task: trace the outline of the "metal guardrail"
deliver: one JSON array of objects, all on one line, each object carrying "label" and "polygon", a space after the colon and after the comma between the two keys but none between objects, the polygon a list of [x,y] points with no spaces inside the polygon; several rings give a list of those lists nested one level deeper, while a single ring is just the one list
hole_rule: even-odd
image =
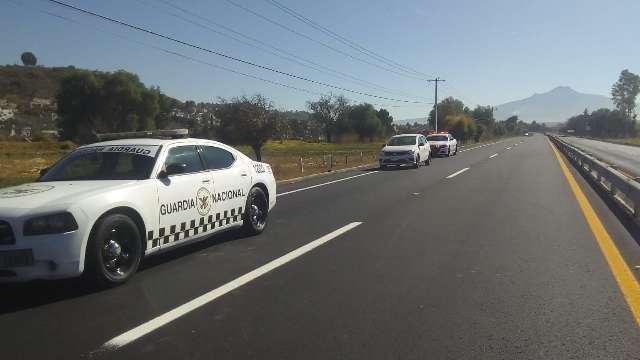
[{"label": "metal guardrail", "polygon": [[599,186],[604,190],[630,215],[634,218],[636,222],[640,223],[640,183],[626,176],[621,172],[612,167],[612,165],[603,162],[564,141],[559,137],[552,135],[548,135],[550,139],[563,154],[584,174],[590,178]]}]

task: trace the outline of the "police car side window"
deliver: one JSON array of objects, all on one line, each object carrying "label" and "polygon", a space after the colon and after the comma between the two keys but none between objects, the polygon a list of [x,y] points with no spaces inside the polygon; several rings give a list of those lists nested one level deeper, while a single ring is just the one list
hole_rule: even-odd
[{"label": "police car side window", "polygon": [[235,159],[232,153],[226,150],[217,147],[209,146],[203,146],[202,149],[203,149],[202,154],[206,164],[206,167],[210,170],[222,169],[230,167],[235,161]]},{"label": "police car side window", "polygon": [[168,153],[165,163],[165,165],[174,164],[186,164],[185,173],[189,173],[203,171],[204,169],[196,148],[194,145],[188,145],[184,146],[179,146],[171,148]]}]

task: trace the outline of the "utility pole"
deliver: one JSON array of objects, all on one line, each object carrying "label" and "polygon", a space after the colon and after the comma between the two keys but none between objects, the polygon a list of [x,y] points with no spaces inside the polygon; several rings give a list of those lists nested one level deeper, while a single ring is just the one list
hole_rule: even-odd
[{"label": "utility pole", "polygon": [[435,131],[437,134],[438,128],[438,108],[437,110],[438,104],[438,82],[444,82],[445,80],[438,77],[434,78],[436,79],[430,79],[426,81],[429,82],[434,82],[435,84],[435,100],[434,104],[435,114]]}]

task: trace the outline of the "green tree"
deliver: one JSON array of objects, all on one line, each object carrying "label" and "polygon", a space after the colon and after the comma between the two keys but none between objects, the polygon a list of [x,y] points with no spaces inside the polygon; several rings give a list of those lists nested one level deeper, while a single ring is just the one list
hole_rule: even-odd
[{"label": "green tree", "polygon": [[84,143],[96,140],[95,131],[100,121],[98,110],[99,101],[102,84],[101,79],[94,73],[89,71],[79,70],[64,78],[60,84],[60,89],[57,95],[57,102],[58,106],[57,110],[62,140],[73,140]]},{"label": "green tree", "polygon": [[507,132],[512,134],[516,132],[517,127],[518,123],[519,120],[517,115],[513,115],[508,118],[504,121],[504,125]]},{"label": "green tree", "polygon": [[613,85],[611,93],[612,95],[612,99],[618,110],[624,114],[629,119],[635,118],[636,98],[640,90],[640,76],[629,71],[630,70],[624,69],[621,73],[617,82]]},{"label": "green tree", "polygon": [[482,125],[488,129],[492,129],[495,125],[494,108],[491,106],[481,106],[479,105],[471,111],[471,115],[478,125]]},{"label": "green tree", "polygon": [[262,161],[262,155],[261,151],[263,146],[275,133],[278,120],[278,116],[271,102],[264,96],[258,94],[249,98],[245,96],[234,98],[228,102],[222,98],[222,103],[216,112],[216,116],[219,118],[220,122],[219,134],[223,141],[234,144],[247,144],[253,149],[257,161]]},{"label": "green tree", "polygon": [[393,133],[394,132],[393,123],[393,118],[390,114],[386,109],[382,108],[378,110],[377,115],[380,121],[382,129],[383,135],[387,136]]},{"label": "green tree", "polygon": [[466,114],[455,114],[447,116],[446,120],[449,131],[455,138],[463,141],[467,141],[475,138],[476,134],[476,126],[475,122],[472,117]]},{"label": "green tree", "polygon": [[35,66],[37,63],[37,59],[35,55],[31,52],[23,52],[21,55],[21,60],[24,66]]},{"label": "green tree", "polygon": [[136,75],[125,71],[119,71],[112,73],[81,71],[76,71],[62,80],[57,95],[59,122],[62,132],[63,139],[75,140],[84,143],[95,140],[95,132],[120,132],[127,131],[148,130],[156,128],[156,119],[159,109],[159,91],[146,88]]},{"label": "green tree", "polygon": [[319,100],[307,103],[307,107],[311,112],[311,119],[320,127],[324,130],[326,141],[331,142],[336,131],[336,124],[346,118],[349,106],[348,105],[349,101],[342,95],[338,96],[328,95],[330,96],[321,96]]},{"label": "green tree", "polygon": [[[465,114],[465,108],[464,103],[460,100],[456,99],[452,97],[448,97],[441,101],[438,105],[438,130],[447,128],[447,117],[450,115],[458,115]],[[429,124],[435,124],[435,109],[431,109],[428,120]]]},{"label": "green tree", "polygon": [[360,140],[368,139],[372,141],[374,137],[381,133],[382,125],[377,112],[371,104],[363,103],[364,104],[359,104],[352,107],[349,113],[349,118],[354,131],[358,134]]}]

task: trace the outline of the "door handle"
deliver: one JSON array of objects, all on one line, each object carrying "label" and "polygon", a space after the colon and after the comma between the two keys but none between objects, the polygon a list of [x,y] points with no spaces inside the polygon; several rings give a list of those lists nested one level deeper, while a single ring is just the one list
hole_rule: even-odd
[{"label": "door handle", "polygon": [[201,183],[208,183],[212,181],[209,179],[205,179],[201,181],[203,182]]},{"label": "door handle", "polygon": [[247,172],[243,172],[242,171],[241,176],[248,176],[248,173]]}]

